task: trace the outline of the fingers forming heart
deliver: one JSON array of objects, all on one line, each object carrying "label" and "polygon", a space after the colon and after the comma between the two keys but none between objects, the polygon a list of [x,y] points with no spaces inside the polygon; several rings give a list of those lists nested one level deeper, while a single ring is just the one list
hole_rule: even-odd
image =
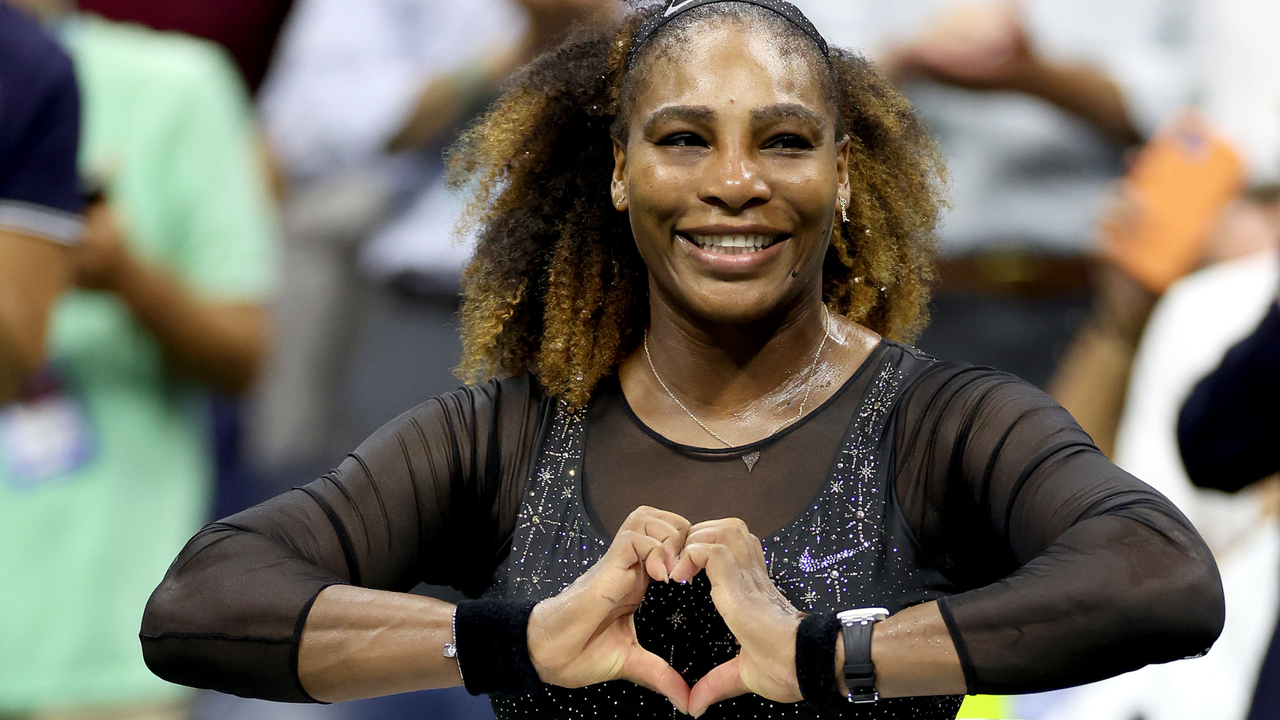
[{"label": "fingers forming heart", "polygon": [[697,718],[713,704],[743,694],[754,693],[779,702],[799,702],[801,698],[795,672],[795,635],[802,615],[790,604],[769,578],[761,544],[740,520],[728,519],[700,523],[689,530],[684,549],[671,575],[672,580],[686,582],[700,571],[705,571],[711,584],[713,603],[740,644],[741,650],[737,657],[714,668],[696,683],[690,693],[689,712]]},{"label": "fingers forming heart", "polygon": [[650,578],[666,582],[684,544],[690,523],[673,513],[642,507],[633,512],[619,530],[604,557],[562,593],[538,604],[530,618],[528,637],[530,657],[544,682],[573,688],[616,679],[626,679],[666,696],[681,712],[687,712],[690,690],[686,682],[669,664],[640,645],[635,633],[634,614],[644,596]]}]

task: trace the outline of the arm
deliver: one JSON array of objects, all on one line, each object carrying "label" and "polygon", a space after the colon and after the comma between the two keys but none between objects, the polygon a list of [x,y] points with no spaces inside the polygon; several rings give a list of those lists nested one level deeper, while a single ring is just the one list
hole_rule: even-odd
[{"label": "arm", "polygon": [[1039,691],[1094,681],[1143,666],[1203,653],[1221,632],[1224,611],[1221,583],[1208,549],[1185,518],[1162,496],[1107,461],[1065,411],[1029,385],[996,371],[940,363],[922,374],[909,390],[896,418],[898,492],[908,521],[934,565],[965,591],[937,603],[960,659],[969,692],[1002,693]]},{"label": "arm", "polygon": [[[206,527],[189,542],[147,604],[141,635],[144,657],[152,671],[173,682],[265,699],[295,702],[349,697],[451,680],[445,663],[435,661],[443,645],[438,624],[452,613],[444,604],[400,595],[420,582],[451,585],[473,595],[484,587],[513,528],[522,485],[546,406],[532,382],[524,378],[460,390],[424,403],[376,432],[328,476]],[[407,670],[412,677],[379,675],[389,651],[393,657],[404,647],[395,640],[433,642]]]},{"label": "arm", "polygon": [[65,286],[69,277],[69,261],[66,248],[43,239],[0,229],[0,405],[16,399],[23,381],[40,367],[44,354],[47,323],[54,302]]},{"label": "arm", "polygon": [[1136,143],[1140,138],[1120,87],[1104,70],[1092,64],[1054,61],[1035,51],[1017,8],[1013,6],[968,6],[944,15],[917,37],[891,49],[882,63],[890,75],[898,79],[923,77],[942,83],[977,90],[1002,90],[1026,93],[1041,98],[1082,119],[1121,143]]},{"label": "arm", "polygon": [[591,21],[614,11],[613,3],[600,0],[521,0],[520,5],[528,12],[530,23],[525,36],[510,47],[493,54],[491,60],[480,62],[431,81],[420,91],[409,117],[387,144],[388,151],[397,152],[421,149],[439,141],[440,137],[467,120],[499,93],[502,85],[518,68],[561,41],[571,26],[576,22]]},{"label": "arm", "polygon": [[217,302],[200,298],[170,272],[147,263],[128,250],[114,213],[108,205],[99,202],[88,210],[85,239],[72,252],[75,281],[80,288],[112,292],[126,305],[135,319],[156,338],[173,371],[229,393],[241,393],[252,383],[265,358],[268,347],[267,314],[262,306],[245,302]]},{"label": "arm", "polygon": [[1229,350],[1218,368],[1198,383],[1182,407],[1178,422],[1178,438],[1181,455],[1189,476],[1196,485],[1233,492],[1280,470],[1280,453],[1274,444],[1280,435],[1280,304],[1274,303],[1254,333]]}]

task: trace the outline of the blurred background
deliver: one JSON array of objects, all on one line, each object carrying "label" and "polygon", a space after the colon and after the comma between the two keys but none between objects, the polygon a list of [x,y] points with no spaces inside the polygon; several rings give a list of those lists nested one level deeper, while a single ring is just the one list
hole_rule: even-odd
[{"label": "blurred background", "polygon": [[[143,603],[184,541],[203,524],[325,473],[379,426],[425,399],[457,387],[459,274],[470,248],[453,230],[461,205],[443,184],[444,150],[526,61],[556,43],[573,24],[619,11],[609,0],[0,0],[39,25],[72,59],[81,100],[79,171],[84,186],[86,239],[75,251],[72,285],[52,309],[45,366],[17,399],[0,407],[0,656],[0,720],[74,719],[317,720],[492,717],[487,702],[458,688],[328,706],[288,706],[173,688],[147,674],[135,639]],[[1019,698],[970,698],[961,717],[1144,720],[1280,717],[1280,644],[1273,640],[1280,594],[1280,493],[1264,468],[1224,492],[1193,485],[1178,447],[1178,416],[1188,395],[1270,311],[1280,280],[1280,4],[1273,0],[795,0],[831,43],[870,55],[918,107],[949,160],[951,205],[941,228],[940,280],[920,348],[933,355],[1006,369],[1045,389],[1066,406],[1112,459],[1171,498],[1195,523],[1217,554],[1227,593],[1227,629],[1203,659],[1149,668],[1091,686]],[[38,457],[19,457],[34,438],[47,438]],[[125,490],[123,481],[145,472],[151,486]],[[418,590],[452,599],[448,587]]]}]

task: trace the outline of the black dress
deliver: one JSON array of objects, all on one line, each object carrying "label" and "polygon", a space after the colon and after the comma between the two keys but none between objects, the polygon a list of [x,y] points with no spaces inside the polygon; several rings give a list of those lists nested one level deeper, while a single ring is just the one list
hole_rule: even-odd
[{"label": "black dress", "polygon": [[[557,593],[603,555],[609,539],[628,513],[642,503],[677,512],[693,521],[740,516],[762,541],[772,579],[800,610],[824,612],[878,604],[895,611],[936,598],[959,653],[970,692],[1030,692],[1085,682],[1205,651],[1221,629],[1224,600],[1210,553],[1185,518],[1162,496],[1106,461],[1066,412],[1033,387],[1003,373],[935,360],[905,346],[883,340],[853,377],[803,420],[752,446],[709,451],[673,444],[649,430],[632,413],[615,378],[603,383],[587,410],[570,414],[526,377],[487,383],[428,401],[381,429],[327,477],[203,529],[184,550],[149,603],[142,630],[143,653],[154,671],[172,681],[267,699],[308,701],[296,675],[297,644],[309,605],[322,588],[340,582],[404,591],[419,583],[450,584],[472,595],[541,599]],[[671,663],[690,683],[736,652],[732,636],[714,611],[704,576],[688,586],[652,583],[635,617],[641,643]],[[498,717],[655,717],[672,713],[666,699],[629,683],[615,682],[574,690],[550,687],[532,697],[493,697]],[[954,718],[960,697],[900,699],[850,708],[847,717]],[[715,705],[711,717],[813,717],[813,709],[748,696]],[[749,471],[741,456],[761,453]]]}]

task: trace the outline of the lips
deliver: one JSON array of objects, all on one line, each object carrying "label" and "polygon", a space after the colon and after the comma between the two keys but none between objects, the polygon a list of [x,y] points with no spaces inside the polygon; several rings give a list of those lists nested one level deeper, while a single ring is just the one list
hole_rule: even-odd
[{"label": "lips", "polygon": [[785,236],[777,235],[747,234],[724,234],[708,235],[689,233],[680,234],[700,249],[718,254],[731,255],[751,254],[761,251],[786,238]]}]

